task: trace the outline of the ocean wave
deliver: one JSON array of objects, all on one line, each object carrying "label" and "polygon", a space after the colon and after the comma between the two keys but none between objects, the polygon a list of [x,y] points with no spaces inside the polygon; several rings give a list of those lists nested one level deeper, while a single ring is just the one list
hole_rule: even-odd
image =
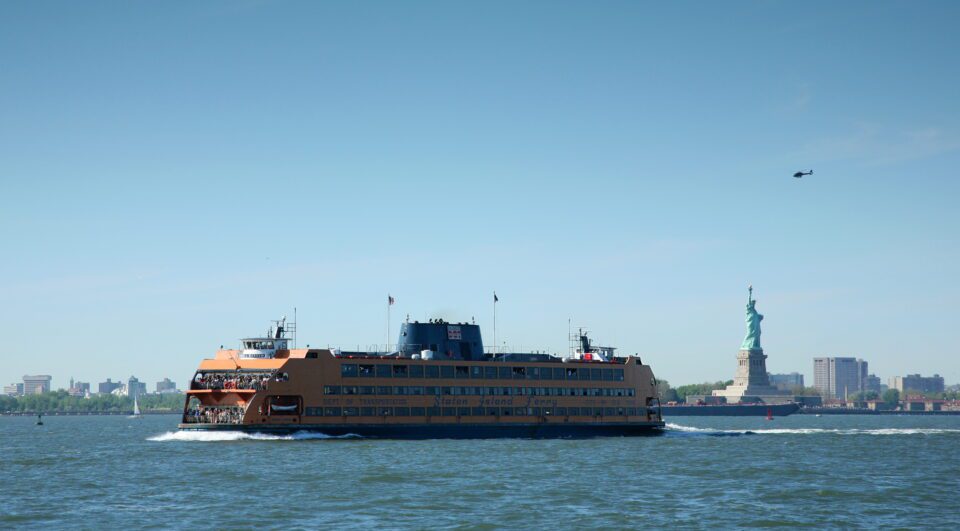
[{"label": "ocean wave", "polygon": [[760,429],[726,430],[703,428],[667,423],[666,427],[668,432],[695,434],[712,436],[751,435],[785,435],[796,434],[803,435],[824,434],[847,435],[925,435],[960,434],[960,429],[940,428],[889,428],[867,429],[838,429],[816,428],[780,428]]},{"label": "ocean wave", "polygon": [[350,434],[336,436],[315,432],[297,432],[285,435],[281,435],[262,433],[252,433],[236,431],[171,431],[147,438],[148,441],[159,442],[168,442],[172,441],[183,442],[216,442],[249,440],[260,441],[289,441],[323,439],[343,439],[362,438],[358,435]]}]

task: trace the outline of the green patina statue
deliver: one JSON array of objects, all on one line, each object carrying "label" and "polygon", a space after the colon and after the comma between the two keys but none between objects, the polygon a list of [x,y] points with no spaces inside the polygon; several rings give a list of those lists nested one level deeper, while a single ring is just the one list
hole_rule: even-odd
[{"label": "green patina statue", "polygon": [[760,323],[764,317],[756,311],[755,306],[756,301],[752,298],[752,284],[748,289],[748,302],[746,308],[746,312],[747,334],[741,346],[741,350],[754,350],[761,349],[761,345],[760,341],[761,331]]}]

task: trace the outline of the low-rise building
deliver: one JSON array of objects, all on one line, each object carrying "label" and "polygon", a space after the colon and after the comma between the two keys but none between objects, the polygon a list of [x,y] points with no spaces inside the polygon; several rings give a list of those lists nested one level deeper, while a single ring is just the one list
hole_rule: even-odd
[{"label": "low-rise building", "polygon": [[782,390],[792,390],[804,387],[804,378],[803,374],[797,372],[793,372],[788,374],[769,374],[769,378],[770,384]]},{"label": "low-rise building", "polygon": [[936,373],[931,377],[924,377],[918,374],[903,376],[897,376],[890,379],[889,386],[896,389],[902,394],[907,392],[928,393],[939,393],[945,391],[944,378]]},{"label": "low-rise building", "polygon": [[3,391],[4,395],[13,396],[22,396],[24,391],[24,383],[12,383],[4,387]]}]

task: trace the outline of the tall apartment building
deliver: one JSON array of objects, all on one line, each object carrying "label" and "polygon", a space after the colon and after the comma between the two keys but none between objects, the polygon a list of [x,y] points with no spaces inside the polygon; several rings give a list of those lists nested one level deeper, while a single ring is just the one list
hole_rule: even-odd
[{"label": "tall apartment building", "polygon": [[161,381],[156,383],[156,393],[172,393],[177,391],[175,382],[171,381],[169,378],[165,378]]},{"label": "tall apartment building", "polygon": [[106,382],[102,382],[98,384],[98,393],[103,394],[109,394],[111,393],[122,385],[120,382],[114,382],[109,378],[107,378]]},{"label": "tall apartment building", "polygon": [[131,376],[128,381],[126,389],[128,397],[135,398],[140,395],[146,394],[146,382],[140,382],[135,376]]},{"label": "tall apartment building", "polygon": [[23,377],[24,395],[39,394],[49,392],[51,384],[52,377],[48,375],[25,375]]},{"label": "tall apartment building", "polygon": [[868,364],[865,360],[849,357],[825,357],[821,358],[814,358],[814,385],[824,397],[831,398],[844,399],[856,393],[865,391],[868,374]]},{"label": "tall apartment building", "polygon": [[883,392],[883,387],[880,378],[875,375],[871,374],[866,377],[864,384],[864,390],[868,392],[874,392],[878,394]]},{"label": "tall apartment building", "polygon": [[907,391],[911,391],[923,393],[933,393],[944,392],[945,388],[944,379],[941,375],[935,374],[931,377],[924,377],[918,374],[902,376],[894,377],[890,379],[889,384],[890,388],[895,388],[902,394]]},{"label": "tall apartment building", "polygon": [[804,376],[796,372],[786,374],[769,374],[769,380],[771,385],[783,390],[791,390],[804,387]]}]

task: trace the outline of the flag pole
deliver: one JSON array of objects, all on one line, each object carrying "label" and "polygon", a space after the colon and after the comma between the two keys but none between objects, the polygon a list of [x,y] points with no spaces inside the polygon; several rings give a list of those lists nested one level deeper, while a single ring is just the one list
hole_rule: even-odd
[{"label": "flag pole", "polygon": [[392,298],[388,292],[387,320],[386,346],[386,352],[389,353],[390,351],[390,311],[392,303]]},{"label": "flag pole", "polygon": [[493,329],[494,331],[493,335],[494,341],[493,346],[494,344],[494,358],[495,360],[498,348],[497,340],[496,327],[496,304],[498,299],[494,290],[493,314],[494,321],[494,325]]}]

